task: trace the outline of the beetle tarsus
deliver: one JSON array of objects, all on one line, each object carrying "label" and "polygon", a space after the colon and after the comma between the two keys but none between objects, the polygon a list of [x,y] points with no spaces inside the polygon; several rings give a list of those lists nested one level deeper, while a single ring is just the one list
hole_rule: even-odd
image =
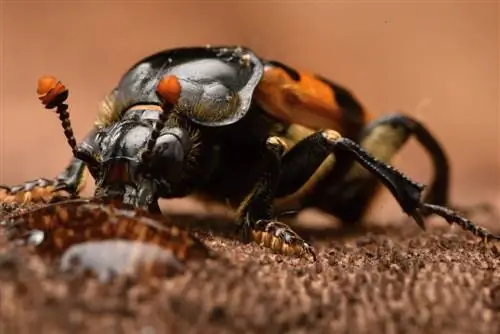
[{"label": "beetle tarsus", "polygon": [[[481,214],[488,215],[491,220],[498,220],[500,217],[500,212],[497,207],[490,203],[485,202],[481,202],[474,205],[469,205],[465,206],[461,205],[449,205],[446,207],[456,212],[460,212],[461,215],[465,217],[470,217]],[[432,201],[431,204],[435,204]]]},{"label": "beetle tarsus", "polygon": [[493,234],[484,228],[480,227],[476,225],[466,218],[462,216],[454,210],[442,206],[425,203],[422,203],[420,210],[428,214],[435,214],[443,218],[450,224],[457,224],[463,229],[467,231],[471,232],[476,236],[480,237],[485,243],[489,240],[500,240],[500,236]]}]

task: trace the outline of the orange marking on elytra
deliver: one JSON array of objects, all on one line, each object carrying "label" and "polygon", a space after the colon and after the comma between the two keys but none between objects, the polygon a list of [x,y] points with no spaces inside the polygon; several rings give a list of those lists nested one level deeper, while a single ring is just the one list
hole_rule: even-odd
[{"label": "orange marking on elytra", "polygon": [[338,105],[333,91],[328,85],[317,79],[312,75],[302,72],[300,82],[295,82],[282,68],[267,68],[264,73],[263,78],[257,87],[255,93],[256,100],[263,105],[267,112],[282,121],[290,123],[296,123],[314,129],[330,128],[339,129],[342,123],[342,112]]}]

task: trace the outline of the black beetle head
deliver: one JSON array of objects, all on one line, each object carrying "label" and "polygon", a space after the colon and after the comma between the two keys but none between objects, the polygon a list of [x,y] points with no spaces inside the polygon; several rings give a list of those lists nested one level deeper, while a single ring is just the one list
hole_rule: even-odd
[{"label": "black beetle head", "polygon": [[[183,167],[185,154],[189,151],[191,143],[188,131],[178,127],[171,128],[165,127],[155,136],[155,130],[154,125],[161,121],[152,122],[141,119],[128,119],[125,114],[125,118],[97,132],[92,143],[84,142],[78,146],[78,157],[87,163],[96,181],[95,197],[116,198],[127,204],[151,210],[157,210],[157,201],[159,197],[167,197],[172,191],[171,186],[178,180]],[[152,114],[157,116],[161,113],[156,111]],[[154,142],[150,140],[155,137]]]}]

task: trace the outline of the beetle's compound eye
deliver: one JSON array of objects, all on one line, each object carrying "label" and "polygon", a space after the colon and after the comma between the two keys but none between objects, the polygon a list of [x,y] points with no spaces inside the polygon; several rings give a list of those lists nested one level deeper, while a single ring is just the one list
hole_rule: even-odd
[{"label": "beetle's compound eye", "polygon": [[167,102],[171,104],[175,104],[179,100],[181,93],[181,86],[179,81],[177,77],[173,75],[164,76],[160,81],[157,86],[157,93]]},{"label": "beetle's compound eye", "polygon": [[37,88],[37,93],[41,102],[48,108],[50,108],[65,100],[67,97],[67,88],[58,80],[55,77],[46,75],[39,78]]}]

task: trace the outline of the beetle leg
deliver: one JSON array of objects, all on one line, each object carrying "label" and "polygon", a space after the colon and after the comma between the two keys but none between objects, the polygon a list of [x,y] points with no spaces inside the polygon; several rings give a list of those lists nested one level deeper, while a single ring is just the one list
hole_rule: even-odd
[{"label": "beetle leg", "polygon": [[[417,224],[424,230],[423,217],[430,214],[436,214],[446,219],[450,224],[455,223],[467,230],[471,231],[485,239],[500,239],[466,219],[460,216],[456,211],[439,205],[429,204],[422,201],[422,194],[424,186],[411,180],[400,171],[376,158],[351,139],[345,138],[335,131],[331,130],[324,130],[312,134],[296,144],[282,159],[282,170],[276,195],[278,200],[288,194],[292,194],[304,189],[310,189],[296,180],[308,180],[305,171],[314,173],[325,158],[325,152],[335,155],[337,165],[344,169],[349,165],[344,163],[346,159],[356,161],[379,181],[388,188],[404,212],[415,219]],[[285,190],[285,185],[292,185],[296,185]]]},{"label": "beetle leg", "polygon": [[[425,128],[414,120],[404,115],[397,114],[377,119],[369,124],[361,133],[357,141],[361,147],[383,163],[389,164],[394,157],[402,148],[413,133],[431,155],[435,172],[435,177],[429,188],[424,201],[440,205],[446,205],[448,194],[449,167],[447,159],[441,147]],[[342,162],[343,168],[336,167],[333,171],[324,176],[323,182],[316,188],[306,202],[306,206],[315,206],[338,217],[343,221],[349,223],[358,222],[364,215],[380,188],[380,182],[376,176],[354,160],[347,152],[336,152],[336,165]]]},{"label": "beetle leg", "polygon": [[[430,184],[427,188],[423,202],[449,207],[449,191],[450,169],[447,156],[436,138],[418,121],[406,115],[396,113],[391,115],[376,119],[367,126],[361,133],[358,141],[363,148],[379,160],[388,164],[401,149],[412,134],[427,152],[431,158],[434,174]],[[347,222],[354,222],[359,221],[366,211],[380,188],[380,184],[375,176],[355,162],[351,169],[338,170],[327,175],[308,200],[308,205],[315,206],[338,217]],[[485,206],[470,208],[460,208],[452,206],[467,215],[479,210],[493,211],[491,207]],[[339,160],[350,160],[346,157]],[[424,213],[425,216],[432,213]]]},{"label": "beetle leg", "polygon": [[265,159],[268,164],[265,172],[254,188],[246,198],[240,205],[237,213],[239,224],[239,229],[245,242],[254,241],[262,246],[269,248],[286,255],[303,255],[310,254],[315,261],[316,257],[313,248],[288,226],[281,222],[271,219],[272,215],[272,201],[279,179],[281,166],[280,159],[286,147],[286,143],[278,137],[269,137],[266,142]]}]

